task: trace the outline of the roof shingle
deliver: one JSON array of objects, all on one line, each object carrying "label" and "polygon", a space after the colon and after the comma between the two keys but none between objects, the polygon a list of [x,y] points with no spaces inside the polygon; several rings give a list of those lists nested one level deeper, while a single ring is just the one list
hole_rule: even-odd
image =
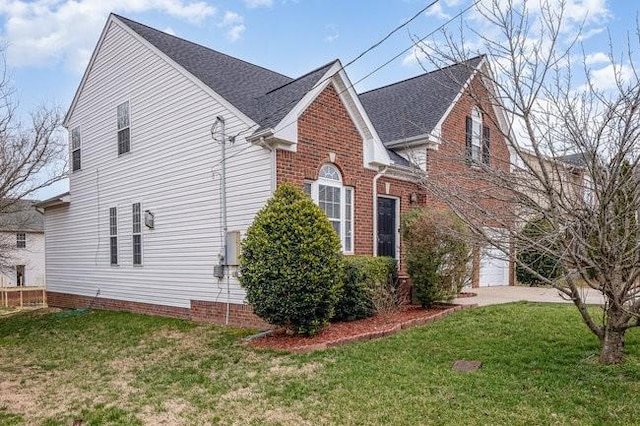
[{"label": "roof shingle", "polygon": [[359,95],[361,101],[366,111],[383,143],[387,143],[429,134],[436,126],[484,56],[479,56],[474,58],[412,78],[363,93]]}]

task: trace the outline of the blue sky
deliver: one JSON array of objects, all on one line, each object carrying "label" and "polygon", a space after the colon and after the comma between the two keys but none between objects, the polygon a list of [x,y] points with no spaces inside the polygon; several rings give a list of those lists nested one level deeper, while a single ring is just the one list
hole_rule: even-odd
[{"label": "blue sky", "polygon": [[[216,1],[187,0],[0,0],[0,37],[3,41],[8,69],[20,101],[21,112],[25,113],[39,104],[57,105],[64,110],[68,107],[109,12],[113,12],[231,55],[294,77],[305,73],[336,58],[346,63],[426,6],[433,0],[223,0]],[[568,12],[578,23],[585,19],[585,50],[590,55],[594,72],[599,72],[603,85],[610,78],[601,55],[608,53],[609,33],[618,47],[628,31],[634,31],[636,14],[640,4],[634,1],[568,0]],[[411,34],[421,37],[435,29],[470,4],[472,0],[440,0],[436,5],[347,69],[352,82],[356,82],[376,68],[412,45]],[[422,72],[420,65],[409,52],[366,79],[355,88],[363,91],[414,76]],[[64,182],[39,194],[43,198],[65,190]],[[481,27],[482,23],[470,12],[463,16],[468,24]]]}]

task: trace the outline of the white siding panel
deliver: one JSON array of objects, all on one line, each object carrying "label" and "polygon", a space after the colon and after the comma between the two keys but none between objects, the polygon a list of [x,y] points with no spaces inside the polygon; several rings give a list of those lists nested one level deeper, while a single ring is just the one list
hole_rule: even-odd
[{"label": "white siding panel", "polygon": [[[47,209],[45,217],[46,229],[46,266],[48,287],[52,291],[94,296],[99,289],[101,297],[182,307],[188,307],[192,299],[226,302],[242,303],[245,295],[235,278],[219,281],[213,277],[213,268],[222,249],[220,198],[220,144],[212,139],[210,130],[218,115],[224,118],[228,135],[240,135],[234,144],[228,144],[227,183],[229,229],[244,232],[257,212],[271,195],[271,164],[269,151],[251,145],[243,138],[252,131],[213,98],[116,23],[111,24],[69,121],[69,128],[80,126],[82,139],[82,169],[70,175],[71,204],[67,207]],[[133,266],[132,239],[132,205],[140,201],[143,212],[148,209],[155,214],[155,229],[143,227],[143,266]],[[130,104],[131,152],[117,156],[116,106],[128,100]],[[118,207],[118,230],[119,264],[111,267],[109,253],[109,207]]]},{"label": "white siding panel", "polygon": [[25,232],[26,238],[26,248],[16,248],[16,232],[0,232],[0,245],[6,252],[2,254],[6,257],[7,269],[0,269],[0,286],[15,286],[17,277],[16,272],[15,265],[25,265],[25,280],[24,284],[27,286],[45,286],[45,263],[44,234],[40,232]]}]

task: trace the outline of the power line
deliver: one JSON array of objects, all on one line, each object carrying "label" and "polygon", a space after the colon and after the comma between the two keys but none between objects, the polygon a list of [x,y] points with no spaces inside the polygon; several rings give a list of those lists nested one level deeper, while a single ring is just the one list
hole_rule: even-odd
[{"label": "power line", "polygon": [[[440,31],[452,22],[460,17],[476,5],[481,0],[475,0],[475,1],[439,26],[421,38],[417,42],[413,42],[410,46],[399,53],[354,83],[350,83],[342,90],[337,94],[340,95],[354,87],[355,85],[360,83],[405,54],[415,46],[423,42],[428,38],[432,36],[437,32]],[[350,63],[342,67],[334,73],[326,78],[315,84],[314,87],[319,86],[325,82],[330,80],[347,66],[353,62],[352,60]],[[282,127],[281,130],[285,129],[294,124],[298,120],[294,120]],[[436,3],[437,2],[432,2],[427,8]],[[363,55],[358,56],[362,57]],[[271,118],[272,116],[267,117]]]},{"label": "power line", "polygon": [[426,6],[419,11],[408,20],[404,22],[390,32],[382,39],[370,47],[343,66],[342,69],[350,66],[369,52],[378,47],[398,31],[406,26],[429,9],[436,4],[440,0],[434,0]]},{"label": "power line", "polygon": [[[378,47],[387,40],[394,34],[412,22],[429,9],[439,2],[441,0],[434,0],[421,9],[410,18],[399,25],[387,34],[381,39],[359,54],[354,58],[344,65],[343,65],[333,74],[315,84],[314,86],[318,86],[331,79],[336,74],[355,63],[368,53]],[[256,123],[245,130],[238,133],[237,136],[250,130],[259,125],[259,123]],[[259,119],[263,122],[273,117],[276,113],[273,113]],[[287,108],[297,103],[299,100],[291,101],[284,107]]]}]

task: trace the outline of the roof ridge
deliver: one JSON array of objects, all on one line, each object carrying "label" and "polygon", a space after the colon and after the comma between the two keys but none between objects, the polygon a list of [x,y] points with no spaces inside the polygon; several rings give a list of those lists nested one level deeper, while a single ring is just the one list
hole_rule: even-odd
[{"label": "roof ridge", "polygon": [[247,64],[279,75],[286,78],[292,79],[292,77],[286,75],[265,67],[231,55],[225,53],[195,42],[189,40],[157,29],[145,24],[125,17],[112,12],[111,15],[112,15],[123,21],[128,21],[142,26],[149,29],[162,34],[179,40],[208,50],[227,57]]},{"label": "roof ridge", "polygon": [[363,95],[379,90],[383,89],[409,81],[427,76],[433,74],[437,72],[446,70],[455,66],[462,65],[477,59],[486,57],[485,53],[469,58],[469,59],[451,64],[441,68],[436,69],[402,80],[395,82],[366,91],[358,94]]},{"label": "roof ridge", "polygon": [[265,96],[276,91],[294,83],[324,68],[326,68],[334,64],[339,61],[339,59],[335,59],[331,61],[312,70],[296,78],[291,81],[284,84],[271,90],[270,90],[261,96]]}]

